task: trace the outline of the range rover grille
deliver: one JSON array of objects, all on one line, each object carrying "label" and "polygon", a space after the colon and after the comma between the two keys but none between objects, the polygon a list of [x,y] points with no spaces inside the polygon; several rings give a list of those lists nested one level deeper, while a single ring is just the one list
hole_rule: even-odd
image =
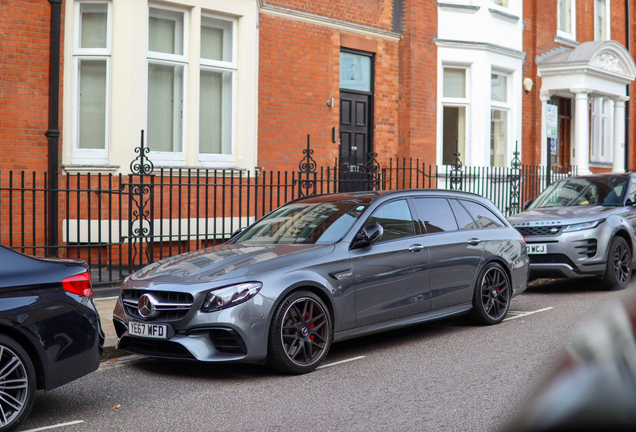
[{"label": "range rover grille", "polygon": [[552,225],[548,226],[522,227],[515,227],[524,237],[531,236],[555,236],[560,234],[564,226],[560,225]]}]

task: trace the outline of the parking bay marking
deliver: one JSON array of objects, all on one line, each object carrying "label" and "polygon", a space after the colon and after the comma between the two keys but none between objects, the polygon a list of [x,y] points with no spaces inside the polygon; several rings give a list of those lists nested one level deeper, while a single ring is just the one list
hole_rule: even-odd
[{"label": "parking bay marking", "polygon": [[77,420],[75,421],[67,422],[49,426],[41,427],[24,431],[22,432],[36,432],[53,429],[62,427],[75,425],[79,424],[84,423],[84,420]]},{"label": "parking bay marking", "polygon": [[509,311],[508,314],[509,316],[505,319],[502,321],[507,321],[527,316],[538,313],[547,311],[551,309],[553,309],[553,307],[549,307],[547,308],[541,309],[539,310],[526,312],[518,311]]},{"label": "parking bay marking", "polygon": [[339,361],[332,363],[326,364],[318,367],[317,369],[322,369],[330,367],[339,365],[345,363],[358,360],[365,358],[365,356],[360,356],[349,359],[347,359]]}]

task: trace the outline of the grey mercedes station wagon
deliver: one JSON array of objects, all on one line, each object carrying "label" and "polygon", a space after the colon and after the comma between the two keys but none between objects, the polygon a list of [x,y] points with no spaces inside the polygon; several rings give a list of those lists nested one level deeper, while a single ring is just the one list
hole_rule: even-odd
[{"label": "grey mercedes station wagon", "polygon": [[632,174],[600,174],[563,179],[551,184],[532,202],[526,203],[526,211],[509,218],[510,223],[522,233],[527,242],[531,270],[530,279],[541,278],[557,278],[598,277],[605,288],[624,287],[629,283],[634,262],[634,255],[636,219],[636,177]]},{"label": "grey mercedes station wagon", "polygon": [[526,290],[529,262],[523,238],[488,200],[469,193],[429,190],[386,191],[314,196],[290,202],[237,233],[226,244],[169,258],[145,267],[125,280],[113,315],[121,349],[154,357],[212,362],[266,362],[281,372],[296,374],[312,371],[324,360],[332,342],[465,313],[481,324],[497,324],[506,317],[511,298]]}]

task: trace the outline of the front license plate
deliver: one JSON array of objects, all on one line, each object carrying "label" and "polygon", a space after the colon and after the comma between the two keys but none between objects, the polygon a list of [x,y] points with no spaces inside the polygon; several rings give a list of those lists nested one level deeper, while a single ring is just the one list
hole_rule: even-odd
[{"label": "front license plate", "polygon": [[129,334],[133,336],[137,336],[142,337],[160,339],[167,339],[167,325],[159,324],[151,324],[136,322],[129,322]]},{"label": "front license plate", "polygon": [[547,254],[547,245],[545,244],[528,244],[526,245],[527,249],[527,253],[530,254]]}]

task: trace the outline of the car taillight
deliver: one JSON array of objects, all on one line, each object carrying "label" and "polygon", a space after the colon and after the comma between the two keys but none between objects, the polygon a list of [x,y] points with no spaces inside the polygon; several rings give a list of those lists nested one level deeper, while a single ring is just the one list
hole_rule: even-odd
[{"label": "car taillight", "polygon": [[66,291],[88,297],[93,297],[93,293],[92,284],[90,278],[90,273],[87,272],[80,274],[63,279],[62,283],[63,287]]}]

